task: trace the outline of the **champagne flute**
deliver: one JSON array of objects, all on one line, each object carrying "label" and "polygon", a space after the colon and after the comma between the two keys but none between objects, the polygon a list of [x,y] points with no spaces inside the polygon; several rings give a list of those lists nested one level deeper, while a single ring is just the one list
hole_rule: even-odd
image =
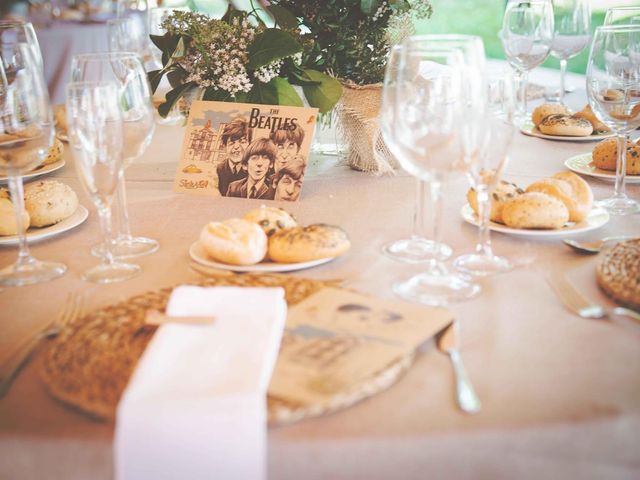
[{"label": "champagne flute", "polygon": [[86,271],[83,275],[83,279],[97,283],[111,283],[126,280],[139,274],[142,269],[137,265],[115,262],[113,254],[113,242],[111,226],[111,205],[123,167],[123,154],[124,128],[121,108],[122,94],[118,84],[105,82],[78,82],[67,85],[67,100],[66,104],[69,138],[79,179],[98,212],[104,239],[105,251],[100,264]]},{"label": "champagne flute", "polygon": [[[127,52],[80,54],[72,58],[71,76],[73,81],[107,81],[117,83],[120,89],[121,107],[124,125],[123,136],[124,145],[123,160],[125,169],[135,160],[141,156],[151,142],[155,126],[153,109],[150,90],[145,71],[140,58],[136,54]],[[156,240],[132,235],[129,220],[126,195],[124,169],[119,181],[117,210],[119,214],[118,220],[119,234],[116,239],[113,253],[118,258],[126,258],[149,254],[158,250],[159,244]],[[98,256],[104,253],[104,247],[99,246],[92,252]]]},{"label": "champagne flute", "polygon": [[53,142],[54,129],[52,112],[41,68],[23,31],[19,30],[11,31],[11,40],[5,37],[6,29],[1,29],[0,34],[0,173],[9,177],[9,186],[14,209],[16,226],[19,242],[19,253],[15,263],[0,270],[0,285],[9,286],[18,286],[48,281],[63,275],[67,267],[62,263],[40,261],[31,256],[26,239],[24,219],[24,199],[23,184],[21,175],[31,170],[44,160]]},{"label": "champagne flute", "polygon": [[[409,238],[397,240],[386,244],[382,247],[382,252],[393,259],[409,263],[417,263],[427,261],[436,256],[440,258],[448,258],[452,252],[450,247],[442,243],[437,243],[432,240],[425,239],[424,210],[425,190],[424,183],[420,178],[416,178],[416,193],[413,220],[413,234]],[[384,80],[379,120],[382,135],[387,146],[393,154],[397,156],[396,149],[401,147],[394,142],[393,129],[396,121],[395,117],[396,111],[395,106],[396,98],[395,91],[399,67],[400,58],[403,47],[402,45],[395,45],[391,50],[387,63]],[[435,228],[435,222],[431,222],[431,229]]]},{"label": "champagne flute", "polygon": [[467,167],[467,175],[476,194],[478,209],[479,237],[474,253],[463,255],[455,260],[454,265],[461,272],[478,276],[486,276],[509,271],[512,267],[508,259],[495,255],[492,250],[490,238],[489,222],[492,196],[507,162],[507,153],[512,142],[515,128],[513,122],[515,99],[513,89],[513,82],[508,74],[497,77],[486,76],[483,86],[482,104],[471,109],[465,117],[462,127],[466,132],[464,146],[466,153],[464,157]]},{"label": "champagne flute", "polygon": [[564,104],[565,80],[568,59],[573,58],[585,49],[590,41],[590,35],[591,13],[589,0],[553,0],[554,26],[554,34],[550,52],[552,56],[560,60],[560,87],[558,99],[559,103]]},{"label": "champagne flute", "polygon": [[618,142],[617,151],[616,177],[613,196],[597,203],[616,215],[627,215],[640,212],[640,204],[626,195],[625,182],[627,151],[627,135],[640,125],[640,25],[611,25],[597,28],[592,42],[587,71],[587,92],[590,105],[598,118],[616,133]]},{"label": "champagne flute", "polygon": [[553,38],[554,24],[552,5],[549,0],[535,0],[524,2],[510,0],[506,9],[500,34],[503,47],[507,59],[514,71],[519,88],[518,123],[523,123],[528,120],[527,103],[527,84],[528,72],[543,63],[549,54]]},{"label": "champagne flute", "polygon": [[630,7],[614,7],[607,10],[603,24],[606,25],[636,25],[640,24],[640,7]]},{"label": "champagne flute", "polygon": [[[456,48],[431,47],[424,42],[414,42],[410,36],[404,43],[395,91],[396,101],[394,105],[396,121],[392,128],[393,141],[396,145],[395,153],[400,164],[411,174],[425,181],[429,191],[430,210],[434,212],[437,224],[440,214],[440,191],[442,182],[462,168],[463,164],[461,160],[463,155],[460,126],[467,107],[467,99],[463,79],[468,73],[462,52]],[[403,281],[394,284],[394,292],[406,299],[432,305],[443,305],[451,301],[464,300],[477,294],[481,288],[476,284],[471,283],[458,275],[448,272],[441,260],[435,257],[429,260],[427,271]]]}]

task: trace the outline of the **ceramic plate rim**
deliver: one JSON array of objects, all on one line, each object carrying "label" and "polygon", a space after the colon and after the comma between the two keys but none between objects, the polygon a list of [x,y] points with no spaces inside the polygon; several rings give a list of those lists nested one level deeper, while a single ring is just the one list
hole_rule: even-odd
[{"label": "ceramic plate rim", "polygon": [[[591,162],[592,157],[592,153],[584,153],[569,157],[564,163],[565,167],[574,172],[579,174],[586,175],[591,177],[609,181],[615,181],[616,176],[615,173],[595,167],[592,167],[593,171],[582,170],[574,165],[572,165],[572,161],[576,161],[579,159],[588,157]],[[640,175],[625,175],[625,183],[630,184],[635,184],[640,183]]]},{"label": "ceramic plate rim", "polygon": [[[23,180],[28,180],[36,177],[54,172],[64,167],[66,163],[64,159],[59,160],[41,168],[36,171],[31,171],[21,176]],[[8,177],[4,176],[0,176],[0,183],[6,184],[8,181]]]},{"label": "ceramic plate rim", "polygon": [[556,136],[544,134],[540,132],[531,121],[528,121],[520,128],[520,132],[525,135],[537,138],[560,141],[579,142],[586,142],[599,141],[616,135],[612,132],[610,133],[585,136]]},{"label": "ceramic plate rim", "polygon": [[[598,223],[588,224],[587,220],[564,228],[553,230],[518,229],[499,224],[492,221],[489,222],[489,229],[496,232],[515,235],[524,236],[549,237],[571,235],[585,232],[597,229],[607,224],[610,219],[610,215],[604,208],[600,207],[594,206],[587,218],[591,217],[602,216],[603,220]],[[475,216],[475,212],[467,202],[461,209],[461,214],[465,222],[475,226],[478,226]],[[587,225],[578,226],[584,223]]]},{"label": "ceramic plate rim", "polygon": [[[43,240],[61,234],[74,228],[83,223],[88,218],[89,212],[87,208],[82,205],[78,205],[78,207],[74,213],[70,216],[58,223],[50,226],[31,231],[27,230],[27,240],[29,244]],[[18,239],[16,235],[9,236],[0,236],[0,246],[13,246],[18,245]]]},{"label": "ceramic plate rim", "polygon": [[330,257],[306,262],[292,263],[260,263],[252,265],[240,266],[236,265],[232,265],[216,262],[202,256],[197,250],[202,248],[199,241],[194,241],[189,249],[189,254],[191,259],[202,265],[208,267],[237,272],[246,272],[273,273],[295,271],[309,268],[321,265],[329,262],[338,257]]}]

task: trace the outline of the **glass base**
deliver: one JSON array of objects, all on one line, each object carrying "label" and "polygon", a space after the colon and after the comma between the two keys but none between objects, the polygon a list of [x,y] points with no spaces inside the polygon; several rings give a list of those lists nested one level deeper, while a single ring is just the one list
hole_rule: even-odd
[{"label": "glass base", "polygon": [[33,259],[31,261],[20,264],[16,263],[8,266],[0,270],[0,285],[5,286],[20,286],[46,282],[62,276],[66,272],[67,268],[65,264],[54,262],[40,261]]},{"label": "glass base", "polygon": [[[159,242],[150,238],[142,237],[134,237],[130,238],[124,237],[118,237],[114,243],[112,250],[113,258],[132,258],[147,255],[156,252],[160,247]],[[104,244],[102,243],[93,247],[91,251],[91,255],[101,258],[104,256]]]},{"label": "glass base", "polygon": [[445,260],[452,255],[452,250],[448,245],[417,237],[399,240],[383,245],[382,252],[387,256],[395,260],[407,263],[419,263],[426,262],[433,259],[441,260]]},{"label": "glass base", "polygon": [[459,275],[449,273],[445,273],[441,275],[428,273],[424,273],[412,277],[407,280],[402,282],[398,282],[393,285],[393,290],[396,294],[405,299],[416,302],[434,306],[443,306],[449,303],[470,299],[479,293],[481,289],[479,285],[467,281]]},{"label": "glass base", "polygon": [[494,275],[507,272],[513,269],[513,265],[506,258],[493,255],[473,254],[469,254],[458,257],[454,262],[454,267],[460,272],[481,277]]},{"label": "glass base", "polygon": [[142,270],[140,266],[133,264],[117,263],[117,262],[110,265],[106,264],[101,264],[85,272],[82,277],[84,280],[95,283],[104,284],[119,282],[130,279],[140,274]]},{"label": "glass base", "polygon": [[618,196],[595,202],[597,206],[604,208],[612,215],[628,215],[640,213],[640,203],[625,196]]}]

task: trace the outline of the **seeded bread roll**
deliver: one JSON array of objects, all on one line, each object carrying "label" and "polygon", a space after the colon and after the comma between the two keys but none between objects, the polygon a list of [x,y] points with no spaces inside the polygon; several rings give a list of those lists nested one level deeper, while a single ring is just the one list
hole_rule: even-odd
[{"label": "seeded bread roll", "polygon": [[210,222],[202,230],[200,236],[200,242],[206,253],[214,260],[233,265],[252,265],[261,261],[265,256],[267,249],[267,237],[263,230],[256,224],[243,219],[234,218],[220,222]]},{"label": "seeded bread roll", "polygon": [[617,302],[635,310],[640,311],[640,240],[635,239],[619,243],[611,250],[607,252],[597,267],[596,272],[597,283],[604,291],[608,295]]},{"label": "seeded bread roll", "polygon": [[72,215],[76,210],[78,206],[78,199],[76,194],[71,187],[63,183],[53,180],[44,180],[27,184],[24,188],[25,202],[25,207],[31,218],[31,226],[38,227],[42,227],[52,225],[59,222]]},{"label": "seeded bread roll", "polygon": [[68,128],[66,114],[66,109],[65,105],[57,105],[53,107],[54,113],[55,121],[57,129],[61,133],[66,134]]},{"label": "seeded bread roll", "polygon": [[550,115],[555,114],[562,114],[569,115],[570,113],[567,108],[563,105],[559,104],[551,104],[547,103],[539,106],[534,109],[532,113],[532,120],[535,126],[539,126],[543,119]]},{"label": "seeded bread roll", "polygon": [[502,215],[505,224],[509,227],[523,229],[560,229],[569,219],[569,211],[561,201],[556,198],[541,192],[528,192],[506,202],[503,208]]},{"label": "seeded bread roll", "polygon": [[[17,228],[15,218],[14,207],[12,203],[9,199],[0,196],[0,236],[17,235]],[[22,219],[25,230],[30,226],[30,218],[27,211],[23,211]]]},{"label": "seeded bread roll", "polygon": [[49,150],[46,159],[42,163],[42,165],[47,165],[55,163],[59,161],[62,157],[63,150],[64,148],[62,142],[56,138],[53,145]]},{"label": "seeded bread roll", "polygon": [[582,118],[576,118],[568,115],[560,114],[553,114],[544,118],[538,126],[538,128],[543,134],[555,136],[575,136],[579,137],[592,135],[593,131],[593,127],[590,122]]},{"label": "seeded bread roll", "polygon": [[[525,192],[515,184],[503,180],[499,182],[491,196],[491,205],[490,220],[499,223],[503,223],[502,216],[502,209],[505,202]],[[476,214],[478,214],[477,193],[472,187],[467,194],[467,199],[471,207]]]},{"label": "seeded bread roll", "polygon": [[600,121],[594,113],[590,105],[586,105],[582,110],[574,114],[573,117],[578,118],[582,118],[588,121],[592,124],[593,128],[593,133],[597,134],[610,132],[610,128]]},{"label": "seeded bread roll", "polygon": [[250,221],[259,225],[268,237],[282,229],[296,227],[297,223],[291,215],[281,208],[269,207],[263,205],[248,212],[243,217],[243,219]]},{"label": "seeded bread roll", "polygon": [[305,227],[297,227],[281,230],[273,234],[269,239],[268,255],[274,262],[287,263],[296,263],[338,256],[344,254],[350,247],[350,242],[346,232],[339,227],[322,224],[316,224]]},{"label": "seeded bread roll", "polygon": [[[617,138],[609,138],[602,141],[595,146],[592,153],[592,165],[597,168],[612,171],[616,171],[617,159]],[[627,140],[627,154],[626,175],[640,175],[640,145]]]}]

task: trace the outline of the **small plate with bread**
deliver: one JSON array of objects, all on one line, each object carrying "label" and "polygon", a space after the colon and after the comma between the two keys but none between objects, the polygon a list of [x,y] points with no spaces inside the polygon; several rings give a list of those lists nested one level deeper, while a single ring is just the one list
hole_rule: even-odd
[{"label": "small plate with bread", "polygon": [[[570,170],[577,173],[605,180],[615,181],[616,175],[617,153],[617,138],[610,138],[603,141],[596,145],[592,152],[573,156],[565,161],[565,166]],[[629,184],[636,183],[640,183],[640,140],[635,142],[627,141],[627,158],[625,182]]]},{"label": "small plate with bread", "polygon": [[[88,217],[88,210],[78,203],[77,195],[67,184],[54,180],[40,180],[28,184],[24,186],[25,204],[25,211],[23,215],[23,221],[27,226],[26,236],[29,242],[39,241],[65,232],[83,223]],[[17,245],[19,241],[17,234],[14,209],[9,193],[6,189],[0,189],[0,245]]]},{"label": "small plate with bread", "polygon": [[[601,227],[609,221],[609,214],[605,209],[593,206],[593,194],[587,182],[573,172],[561,172],[551,177],[540,180],[523,189],[514,184],[503,180],[496,187],[492,193],[489,229],[497,232],[529,236],[555,236],[586,232]],[[470,189],[467,196],[468,203],[463,206],[461,213],[464,220],[473,225],[478,225],[477,206],[477,195],[475,189]]]},{"label": "small plate with bread", "polygon": [[[62,168],[65,164],[65,162],[62,158],[64,148],[62,143],[56,139],[53,145],[49,150],[47,156],[42,163],[32,170],[20,176],[25,180],[53,172]],[[7,183],[8,177],[0,174],[0,183]]]},{"label": "small plate with bread", "polygon": [[582,142],[598,141],[613,136],[613,132],[596,117],[589,105],[579,112],[571,113],[564,105],[549,103],[538,106],[532,113],[531,119],[521,127],[521,132],[526,135],[545,139],[561,141]]},{"label": "small plate with bread", "polygon": [[189,250],[190,257],[198,263],[210,267],[239,272],[284,272],[304,269],[326,263],[347,252],[350,247],[350,242],[346,232],[337,226],[322,224],[302,226],[288,213],[280,208],[262,206],[248,212],[241,218],[234,218],[219,222],[209,222],[201,231],[199,240],[193,243]]}]

